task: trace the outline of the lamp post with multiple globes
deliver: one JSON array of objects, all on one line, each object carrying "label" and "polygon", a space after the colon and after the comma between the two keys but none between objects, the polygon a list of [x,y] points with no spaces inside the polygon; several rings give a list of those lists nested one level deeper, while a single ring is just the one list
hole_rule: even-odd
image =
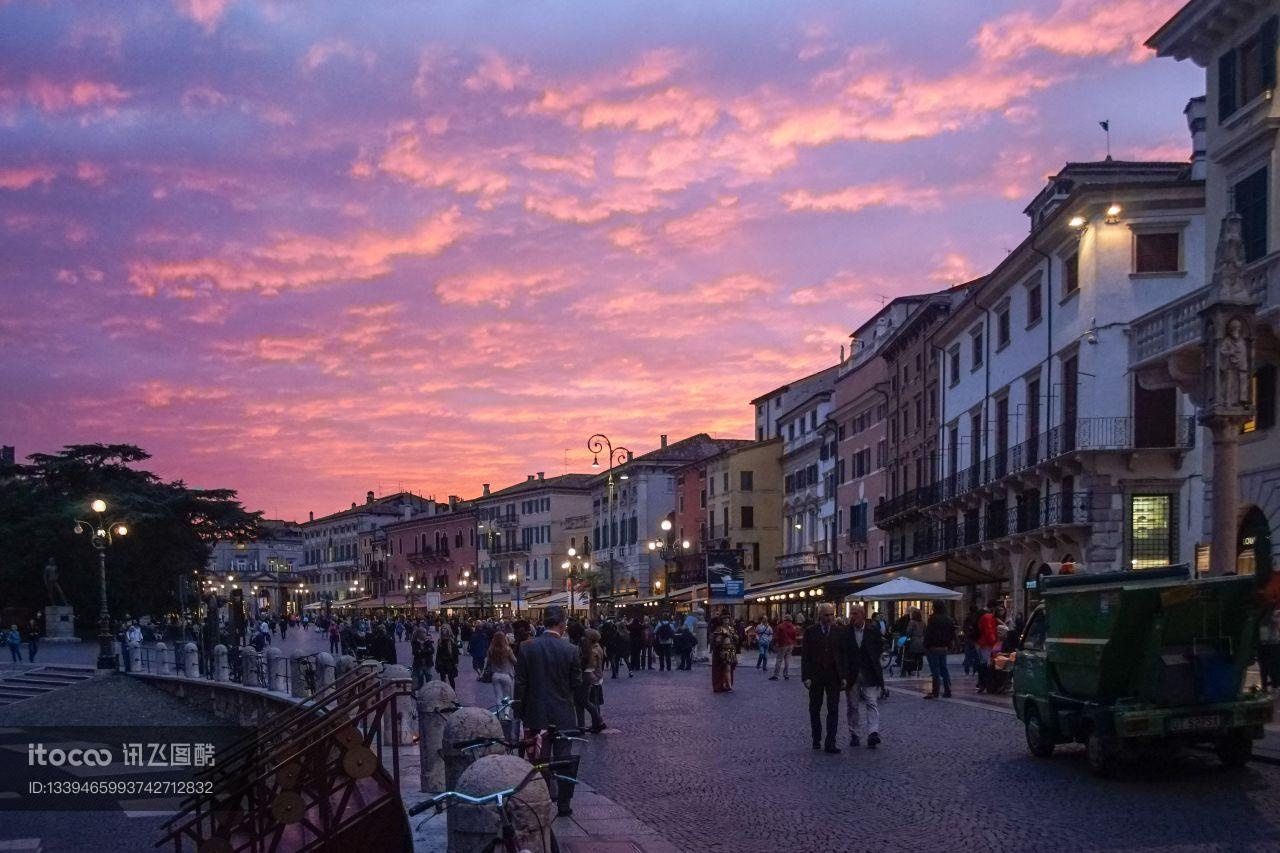
[{"label": "lamp post with multiple globes", "polygon": [[560,567],[566,571],[569,584],[570,619],[576,615],[576,602],[577,594],[576,579],[581,573],[590,569],[591,565],[585,554],[580,554],[575,547],[568,547],[567,552],[567,558]]},{"label": "lamp post with multiple globes", "polygon": [[668,609],[670,590],[670,566],[672,561],[691,550],[691,542],[686,539],[677,540],[674,525],[674,513],[670,513],[659,523],[662,535],[648,542],[648,550],[663,559],[663,577],[653,583],[655,593],[661,592],[663,596],[663,608],[664,612]]},{"label": "lamp post with multiple globes", "polygon": [[117,660],[112,648],[112,637],[110,629],[110,620],[107,596],[105,555],[107,547],[114,543],[114,538],[126,536],[129,532],[129,526],[123,521],[106,522],[104,516],[108,508],[106,502],[101,499],[94,499],[90,507],[97,516],[96,522],[87,522],[77,519],[74,528],[75,533],[89,535],[93,547],[97,550],[99,559],[99,584],[100,588],[99,635],[100,648],[97,664],[98,669],[117,669]]}]

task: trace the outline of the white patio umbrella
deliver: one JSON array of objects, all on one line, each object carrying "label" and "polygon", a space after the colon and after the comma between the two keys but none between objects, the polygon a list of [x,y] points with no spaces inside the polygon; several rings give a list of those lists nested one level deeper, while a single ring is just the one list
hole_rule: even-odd
[{"label": "white patio umbrella", "polygon": [[898,578],[846,596],[846,601],[891,600],[923,600],[956,599],[962,598],[961,592],[907,578]]}]

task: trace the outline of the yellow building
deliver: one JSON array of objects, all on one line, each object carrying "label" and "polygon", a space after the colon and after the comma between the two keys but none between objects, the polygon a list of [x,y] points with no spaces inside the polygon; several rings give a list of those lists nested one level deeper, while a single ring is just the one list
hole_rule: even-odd
[{"label": "yellow building", "polygon": [[781,438],[773,438],[729,450],[707,461],[706,473],[706,549],[713,550],[719,548],[738,549],[742,555],[746,586],[777,580],[776,558],[782,553],[782,497]]}]

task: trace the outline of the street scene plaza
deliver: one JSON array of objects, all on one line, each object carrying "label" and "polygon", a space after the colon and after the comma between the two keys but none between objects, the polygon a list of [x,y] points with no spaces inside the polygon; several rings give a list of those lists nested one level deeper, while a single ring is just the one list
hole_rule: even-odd
[{"label": "street scene plaza", "polygon": [[1280,574],[1275,567],[1280,529],[1280,231],[1277,0],[1024,0],[1002,4],[419,4],[305,6],[268,0],[149,0],[111,7],[22,2],[0,4],[0,233],[6,308],[0,326],[0,851],[527,851],[1280,850]]}]

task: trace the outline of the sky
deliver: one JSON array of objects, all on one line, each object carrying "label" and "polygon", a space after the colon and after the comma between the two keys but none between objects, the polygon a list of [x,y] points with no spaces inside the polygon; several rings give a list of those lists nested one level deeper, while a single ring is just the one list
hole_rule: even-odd
[{"label": "sky", "polygon": [[198,487],[235,487],[248,507],[291,519],[337,511],[370,491],[472,496],[533,474],[588,470],[587,437],[601,431],[639,454],[657,446],[659,434],[752,437],[752,398],[838,360],[841,343],[889,297],[945,288],[990,270],[1028,231],[1023,206],[1064,162],[1101,159],[1107,118],[1116,158],[1186,160],[1191,149],[1182,108],[1205,87],[1199,68],[1156,58],[1141,43],[1179,7],[1179,0],[1049,0],[1045,2],[668,2],[328,2],[217,0],[111,3],[0,1],[0,441],[23,456],[81,442],[133,442],[153,453],[152,470]]}]

